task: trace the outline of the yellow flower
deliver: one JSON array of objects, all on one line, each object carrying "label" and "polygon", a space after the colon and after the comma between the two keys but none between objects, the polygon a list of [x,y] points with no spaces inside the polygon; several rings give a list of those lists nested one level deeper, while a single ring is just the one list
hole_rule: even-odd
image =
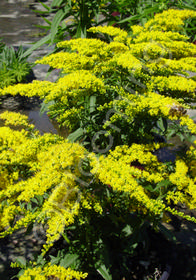
[{"label": "yellow flower", "polygon": [[49,265],[46,265],[42,268],[38,266],[31,268],[27,268],[24,272],[19,278],[19,280],[29,280],[33,278],[35,280],[48,280],[50,277],[51,279],[54,277],[59,279],[60,280],[72,280],[70,279],[77,280],[84,279],[86,278],[88,274],[73,270],[70,268],[65,269],[64,267],[55,265],[47,264]]}]

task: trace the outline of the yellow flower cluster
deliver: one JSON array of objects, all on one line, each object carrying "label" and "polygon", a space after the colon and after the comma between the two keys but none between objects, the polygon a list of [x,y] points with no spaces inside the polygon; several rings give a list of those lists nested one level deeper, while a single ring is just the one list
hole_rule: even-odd
[{"label": "yellow flower cluster", "polygon": [[45,95],[52,90],[53,83],[46,81],[39,81],[35,80],[31,83],[27,84],[17,84],[13,86],[9,86],[0,90],[0,96],[3,95],[10,94],[14,96],[18,94],[30,97],[35,96],[39,96],[43,99]]},{"label": "yellow flower cluster", "polygon": [[[80,201],[80,193],[78,187],[77,180],[81,175],[79,169],[79,164],[85,152],[84,148],[78,144],[72,144],[55,135],[50,134],[38,135],[32,138],[24,129],[20,131],[15,131],[8,127],[0,127],[0,140],[1,144],[0,157],[0,201],[2,202],[6,200],[8,204],[4,208],[1,204],[1,213],[0,226],[1,230],[8,227],[6,231],[8,234],[19,227],[24,226],[33,219],[38,218],[42,220],[43,217],[48,217],[48,244],[52,240],[58,239],[60,233],[64,232],[64,226],[73,222],[73,217],[77,214]],[[33,198],[44,194],[51,191],[51,194],[44,204],[41,211],[34,216],[27,212],[25,208],[26,203],[30,203]],[[10,113],[10,118],[15,119],[18,124],[23,124],[26,117],[20,116],[16,113]],[[21,219],[13,227],[9,226],[15,215],[20,215]],[[9,118],[9,112],[3,115]],[[22,208],[20,203],[24,203]]]},{"label": "yellow flower cluster", "polygon": [[190,71],[195,72],[196,70],[196,58],[192,57],[188,57],[186,58],[182,58],[178,60],[174,59],[175,60],[170,59],[160,58],[159,61],[148,63],[146,65],[147,70],[148,68],[149,74],[154,75],[154,74],[163,76],[167,76],[177,74],[177,73],[180,74],[180,73],[185,75],[188,76],[188,73],[185,71]]},{"label": "yellow flower cluster", "polygon": [[[194,44],[182,41],[172,40],[168,39],[167,41],[158,41],[160,40],[154,41],[142,42],[140,43],[132,44],[132,41],[129,45],[130,48],[130,52],[137,57],[143,58],[147,61],[151,60],[154,62],[155,59],[159,61],[159,59],[166,58],[172,59],[176,58],[179,59],[184,57],[188,57],[195,56],[196,52],[196,47]],[[151,36],[150,32],[146,31],[148,32],[150,37]],[[167,36],[166,34],[165,37]]]},{"label": "yellow flower cluster", "polygon": [[189,160],[189,165],[190,173],[192,178],[196,178],[196,150],[195,148],[196,142],[195,140],[192,146],[190,146],[190,147],[186,154],[186,155]]},{"label": "yellow flower cluster", "polygon": [[4,125],[7,126],[8,125],[17,126],[24,126],[22,127],[33,129],[34,127],[34,126],[32,123],[30,126],[28,119],[28,117],[19,113],[4,111],[6,112],[1,113],[0,115],[0,119],[5,121]]},{"label": "yellow flower cluster", "polygon": [[[161,94],[169,95],[178,98],[183,98],[183,96],[185,100],[188,98],[193,98],[194,101],[196,94],[196,82],[190,79],[184,78],[186,77],[172,76],[168,77],[156,76],[158,77],[153,77],[150,84],[150,89],[158,90]],[[168,92],[169,89],[169,94]]]},{"label": "yellow flower cluster", "polygon": [[[41,136],[28,122],[27,117],[14,113],[3,112],[0,116],[6,126],[0,128],[0,223],[1,237],[29,224],[36,221],[46,225],[46,242],[43,248],[43,254],[63,235],[69,225],[85,224],[88,213],[99,217],[108,212],[106,205],[110,198],[116,211],[138,212],[153,219],[162,219],[166,211],[176,214],[195,222],[195,220],[171,209],[168,205],[183,203],[192,209],[196,207],[195,175],[196,171],[196,153],[193,146],[188,152],[186,160],[178,159],[170,166],[159,161],[154,152],[168,144],[135,144],[118,146],[104,156],[96,157],[94,153],[89,154],[79,143],[72,143],[55,135],[47,134]],[[187,103],[195,99],[196,82],[186,77],[186,71],[196,71],[195,46],[187,42],[187,37],[177,32],[181,28],[183,20],[188,17],[195,16],[195,12],[177,11],[175,15],[175,23],[169,19],[175,14],[171,10],[156,16],[143,27],[132,27],[133,35],[130,39],[126,32],[112,26],[91,28],[89,32],[99,32],[113,37],[113,41],[109,43],[96,39],[76,39],[59,43],[58,47],[63,48],[62,52],[41,59],[36,63],[46,63],[52,67],[61,69],[66,75],[54,82],[35,81],[30,84],[20,84],[0,89],[0,95],[9,94],[18,94],[30,96],[36,95],[44,98],[46,103],[53,101],[49,109],[59,122],[72,128],[85,118],[91,126],[108,128],[112,123],[122,124],[122,128],[128,130],[138,123],[138,130],[133,133],[139,133],[140,120],[155,124],[160,117],[174,121],[178,120],[181,126],[187,126],[190,132],[196,134],[196,125],[184,112],[185,105],[180,104],[183,100]],[[49,264],[42,268],[36,266],[28,269],[20,276],[20,280],[37,279],[83,279],[88,275]],[[104,125],[103,115],[108,108],[113,110]],[[119,199],[104,197],[105,192],[110,191]],[[152,141],[144,129],[141,136]],[[35,211],[30,210],[33,203],[38,206]],[[20,131],[13,129],[16,125],[21,127]],[[177,74],[185,74],[184,78]],[[82,171],[84,160],[86,160]],[[125,199],[121,200],[123,194]],[[125,203],[126,207],[121,206]]]},{"label": "yellow flower cluster", "polygon": [[113,59],[117,64],[117,65],[121,66],[126,69],[127,67],[130,70],[135,70],[133,71],[139,70],[140,73],[143,66],[143,65],[139,59],[138,59],[128,51],[115,56]]},{"label": "yellow flower cluster", "polygon": [[185,220],[196,223],[196,218],[194,217],[192,217],[183,213],[184,212],[180,212],[175,209],[171,209],[170,207],[166,207],[165,210],[174,215],[176,215],[183,218],[183,219],[187,219]]},{"label": "yellow flower cluster", "polygon": [[[100,91],[101,95],[105,91],[104,84],[102,80],[96,77],[87,71],[83,70],[84,71],[77,71],[66,76],[58,80],[58,82],[56,83],[41,81],[35,81],[31,84],[18,84],[14,86],[10,86],[1,90],[0,95],[10,94],[15,95],[19,93],[21,95],[25,95],[30,97],[33,96],[47,97],[48,100],[53,100],[56,98],[64,97],[65,93],[69,93],[72,89],[72,91],[80,89],[86,89],[87,93],[88,91],[93,92]],[[77,97],[77,92],[76,92],[74,97]]]},{"label": "yellow flower cluster", "polygon": [[[160,144],[146,145],[132,144],[131,147],[125,146],[117,146],[114,151],[110,152],[107,157],[101,156],[97,166],[96,160],[92,162],[92,173],[103,183],[112,187],[116,192],[124,192],[128,194],[133,204],[137,206],[130,211],[142,211],[145,213],[146,209],[155,215],[163,214],[166,210],[168,204],[173,203],[176,205],[179,203],[184,203],[191,209],[195,209],[196,205],[196,194],[195,185],[196,179],[191,179],[189,176],[189,169],[193,171],[193,167],[188,168],[185,162],[181,160],[176,160],[176,166],[174,172],[169,172],[166,165],[158,161],[156,156],[152,154],[152,151],[160,148]],[[165,187],[163,183],[156,193],[157,184],[165,181],[168,181],[170,186],[173,186],[171,190],[167,190],[165,200],[161,200],[158,195],[163,193]],[[193,161],[193,153],[196,158],[195,148],[192,147],[187,153]],[[150,183],[152,189],[150,192],[146,186]],[[179,211],[176,215],[180,215]],[[154,192],[152,191],[154,187]]]},{"label": "yellow flower cluster", "polygon": [[[147,209],[155,215],[160,215],[163,211],[165,207],[163,201],[154,199],[149,196],[147,191],[138,182],[138,178],[145,178],[147,181],[156,183],[162,181],[163,179],[162,175],[157,172],[163,169],[162,168],[156,157],[149,151],[159,147],[157,146],[159,145],[149,146],[133,144],[131,147],[125,146],[119,146],[112,152],[106,157],[100,156],[98,168],[96,163],[92,171],[98,178],[102,183],[110,185],[115,191],[128,193],[132,201],[136,202],[137,207],[133,210],[136,211],[139,209],[145,212]],[[144,170],[140,170],[140,166],[145,166]],[[135,165],[135,161],[137,164]]]},{"label": "yellow flower cluster", "polygon": [[32,279],[37,280],[47,280],[51,279],[68,280],[72,280],[70,279],[77,280],[84,279],[87,277],[87,273],[84,273],[70,269],[71,268],[65,269],[64,267],[55,265],[48,264],[42,268],[40,267],[29,268],[24,271],[24,275],[23,273],[19,278],[19,280],[28,280]]},{"label": "yellow flower cluster", "polygon": [[98,92],[101,94],[105,94],[105,89],[104,82],[99,78],[92,74],[88,71],[83,70],[81,71],[77,71],[59,79],[58,82],[53,85],[53,89],[48,95],[47,93],[46,99],[47,101],[52,100],[59,99],[65,103],[67,102],[67,97],[72,97],[73,99],[74,105],[82,97],[84,97],[88,95],[92,95],[93,93]]},{"label": "yellow flower cluster", "polygon": [[114,41],[123,42],[125,42],[128,36],[128,34],[127,32],[122,30],[119,28],[118,28],[111,26],[99,26],[97,27],[92,27],[89,29],[88,30],[89,32],[98,33],[98,32],[104,34],[106,34],[110,36],[114,37]]},{"label": "yellow flower cluster", "polygon": [[[67,74],[56,82],[36,81],[29,84],[20,84],[0,89],[0,95],[9,94],[14,95],[18,94],[30,96],[36,95],[45,98],[46,103],[54,101],[50,108],[52,113],[60,123],[65,124],[71,128],[83,118],[88,110],[88,116],[91,109],[86,108],[91,97],[95,97],[96,103],[92,106],[104,109],[113,107],[116,111],[105,124],[105,128],[111,122],[121,119],[126,120],[128,125],[137,120],[148,117],[152,120],[162,117],[173,120],[180,120],[180,125],[186,125],[192,133],[196,133],[196,127],[193,121],[182,111],[173,109],[183,107],[175,98],[180,98],[187,102],[195,98],[196,81],[177,75],[186,71],[194,71],[196,67],[196,58],[191,56],[196,55],[196,46],[187,42],[187,37],[178,33],[179,25],[185,18],[195,16],[195,12],[185,11],[175,11],[175,23],[168,21],[174,14],[174,10],[169,10],[149,21],[144,27],[132,27],[134,37],[129,38],[126,32],[112,26],[91,28],[89,32],[100,32],[114,38],[113,42],[107,43],[97,39],[78,39],[62,42],[57,45],[65,50],[41,59],[36,63],[45,63],[55,68],[61,69]],[[65,226],[74,222],[74,217],[79,214],[81,208],[94,210],[101,215],[103,210],[102,205],[95,199],[90,200],[88,191],[80,193],[80,186],[77,180],[81,176],[78,165],[85,152],[83,148],[77,144],[71,144],[58,137],[47,134],[40,136],[34,132],[35,140],[30,136],[28,129],[30,128],[25,117],[14,114],[2,113],[0,118],[5,121],[6,127],[0,127],[0,177],[0,196],[1,202],[8,198],[8,206],[0,209],[5,218],[1,220],[1,229],[8,226],[18,210],[22,216],[27,210],[18,207],[23,203],[29,203],[38,195],[49,193],[49,197],[43,204],[39,217],[42,222],[46,216],[48,219],[47,246],[53,243],[63,232]],[[105,158],[101,157],[97,176],[102,183],[111,185],[115,190],[127,192],[133,200],[155,214],[162,212],[165,206],[163,202],[150,197],[149,192],[138,182],[142,178],[153,184],[157,184],[163,181],[166,175],[162,173],[164,168],[150,152],[146,152],[142,146],[137,145],[127,149],[124,156],[121,151],[118,160],[114,159],[118,149]],[[180,168],[177,162],[176,172],[169,177],[171,184],[176,184]],[[145,165],[145,170],[141,170],[130,165],[137,160],[141,165]],[[6,126],[21,125],[26,129],[15,131]],[[192,196],[193,190],[192,180],[186,185]],[[175,192],[175,201],[183,197],[179,187],[180,193]],[[33,218],[27,215],[27,220]],[[11,169],[8,173],[8,165]],[[184,186],[182,181],[180,186]],[[185,196],[183,201],[187,201]],[[121,97],[114,100],[117,96]]]},{"label": "yellow flower cluster", "polygon": [[[151,42],[156,41],[154,42],[160,41],[158,42],[165,41],[174,41],[172,40],[179,41],[184,41],[188,40],[188,37],[186,35],[182,35],[177,32],[173,32],[171,31],[165,32],[157,30],[157,31],[152,30],[151,32],[147,32],[147,30],[140,32],[138,36],[135,38],[133,40],[134,43]],[[136,32],[134,27],[131,28]]]},{"label": "yellow flower cluster", "polygon": [[42,58],[42,59],[35,62],[38,64],[47,64],[54,68],[59,69],[63,69],[63,72],[66,73],[72,72],[83,69],[84,70],[89,70],[93,68],[94,64],[94,59],[91,57],[87,57],[81,54],[75,53],[60,52],[56,54],[51,54],[50,56]]},{"label": "yellow flower cluster", "polygon": [[[180,116],[177,109],[172,115],[171,113],[171,108],[175,107],[177,108],[182,105],[174,99],[169,97],[162,96],[154,92],[148,92],[147,94],[141,95],[137,94],[133,95],[125,95],[121,100],[117,100],[113,101],[112,105],[115,109],[115,114],[110,118],[110,122],[114,122],[119,119],[127,118],[127,122],[133,122],[134,118],[148,115],[152,117],[156,117],[161,116],[168,118],[172,120],[181,117],[181,121],[183,118],[182,113]],[[187,126],[190,119],[190,124],[192,124],[192,120],[186,115],[184,117],[187,121]],[[106,128],[109,124],[109,122],[106,122],[104,128]],[[182,121],[181,125],[185,125],[185,121]],[[189,128],[194,129],[189,124]]]},{"label": "yellow flower cluster", "polygon": [[150,20],[145,24],[145,28],[149,30],[153,30],[172,31],[179,31],[183,29],[184,21],[185,20],[187,19],[196,17],[196,12],[191,10],[185,10],[169,9],[169,10],[161,12],[163,13],[157,14],[156,14],[154,18]]},{"label": "yellow flower cluster", "polygon": [[186,175],[188,171],[188,168],[185,163],[181,160],[177,160],[176,163],[176,169],[175,173],[173,173],[169,176],[170,180],[173,184],[177,184],[179,190],[181,190],[185,187],[186,187],[188,183]]},{"label": "yellow flower cluster", "polygon": [[57,45],[57,47],[64,48],[69,48],[73,51],[77,51],[79,55],[90,57],[98,56],[101,57],[105,57],[106,53],[105,52],[105,48],[107,47],[107,43],[97,39],[91,39],[77,38],[79,39],[68,40],[60,42]]}]

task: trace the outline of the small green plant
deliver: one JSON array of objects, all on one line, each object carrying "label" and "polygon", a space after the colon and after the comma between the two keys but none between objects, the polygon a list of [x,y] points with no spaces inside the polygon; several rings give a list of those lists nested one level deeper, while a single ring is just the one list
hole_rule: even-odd
[{"label": "small green plant", "polygon": [[27,57],[23,57],[24,51],[21,45],[17,50],[12,47],[4,45],[1,49],[0,56],[0,88],[11,85],[16,84],[20,82],[27,82],[28,80],[27,78],[30,72],[31,68],[31,64],[27,62]]}]

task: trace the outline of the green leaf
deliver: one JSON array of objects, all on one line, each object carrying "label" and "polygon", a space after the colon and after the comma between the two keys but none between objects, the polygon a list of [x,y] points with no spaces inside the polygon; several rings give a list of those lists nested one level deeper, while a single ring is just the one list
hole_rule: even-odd
[{"label": "green leaf", "polygon": [[123,230],[122,230],[124,234],[125,232],[125,237],[126,237],[130,236],[133,232],[133,231],[130,225],[127,224]]},{"label": "green leaf", "polygon": [[49,30],[51,28],[49,26],[35,25],[35,27],[44,29]]},{"label": "green leaf", "polygon": [[40,111],[40,115],[42,115],[46,112],[49,111],[49,107],[53,105],[54,105],[55,102],[53,101],[51,101],[47,103],[43,102],[41,105]]},{"label": "green leaf", "polygon": [[36,262],[38,262],[36,263],[42,266],[45,265],[46,261],[43,255],[41,253],[37,258]]},{"label": "green leaf", "polygon": [[28,211],[32,211],[32,207],[31,203],[28,203],[27,205],[27,209]]},{"label": "green leaf", "polygon": [[66,233],[62,233],[62,235],[66,242],[69,244],[71,243],[69,239],[70,238],[68,238]]},{"label": "green leaf", "polygon": [[49,11],[50,9],[50,7],[42,2],[38,0],[38,1],[45,9]]},{"label": "green leaf", "polygon": [[165,118],[161,117],[158,121],[157,123],[162,132],[166,132],[168,126],[167,125],[167,120]]},{"label": "green leaf", "polygon": [[34,197],[30,199],[32,200],[31,201],[37,204],[38,204],[38,202],[36,198]]},{"label": "green leaf", "polygon": [[131,16],[120,21],[117,23],[123,23],[134,20],[138,19],[142,19],[140,18],[144,17],[150,13],[157,12],[157,8],[159,7],[159,4],[157,5],[156,6],[145,9],[144,10],[141,14],[136,14],[138,15]]},{"label": "green leaf", "polygon": [[42,195],[37,195],[36,197],[38,202],[40,206],[44,203],[43,202],[44,199]]},{"label": "green leaf", "polygon": [[96,100],[96,96],[91,96],[90,99],[90,113],[94,112],[95,110]]},{"label": "green leaf", "polygon": [[64,0],[53,0],[52,4],[51,2],[51,7],[60,6]]},{"label": "green leaf", "polygon": [[41,25],[34,25],[39,27],[40,26],[40,28],[44,29],[48,28],[46,29],[50,28],[52,21],[51,21],[46,18],[42,16],[40,17],[50,26]]},{"label": "green leaf", "polygon": [[58,265],[60,260],[61,260],[61,254],[59,254],[59,251],[57,257],[50,255],[50,261],[51,265]]},{"label": "green leaf", "polygon": [[64,266],[62,267],[67,268],[69,267],[78,260],[78,255],[76,254],[67,254],[60,262],[60,266]]},{"label": "green leaf", "polygon": [[196,139],[196,135],[189,135],[187,136],[186,137],[186,138],[189,142],[193,143]]},{"label": "green leaf", "polygon": [[55,15],[52,22],[51,27],[51,42],[53,43],[55,37],[58,30],[59,25],[60,23],[69,11],[70,9],[70,7],[66,7],[68,8],[58,10],[58,11]]},{"label": "green leaf", "polygon": [[70,134],[69,135],[67,139],[72,142],[74,142],[82,137],[84,133],[84,129],[82,128],[78,128],[77,130]]},{"label": "green leaf", "polygon": [[33,10],[35,13],[40,14],[44,14],[44,15],[49,13],[47,11]]},{"label": "green leaf", "polygon": [[106,280],[112,280],[112,276],[111,275],[108,271],[105,265],[104,264],[100,264],[102,265],[98,268],[97,267],[97,272]]},{"label": "green leaf", "polygon": [[27,267],[26,266],[26,259],[24,257],[20,256],[16,259],[16,263],[18,263],[21,268]]},{"label": "green leaf", "polygon": [[163,180],[157,184],[157,187],[160,187],[158,188],[163,187],[167,187],[172,183],[168,180]]},{"label": "green leaf", "polygon": [[34,44],[33,45],[33,46],[23,53],[23,57],[27,57],[28,56],[35,50],[43,45],[47,43],[51,40],[51,34],[49,34],[47,35],[40,40]]}]

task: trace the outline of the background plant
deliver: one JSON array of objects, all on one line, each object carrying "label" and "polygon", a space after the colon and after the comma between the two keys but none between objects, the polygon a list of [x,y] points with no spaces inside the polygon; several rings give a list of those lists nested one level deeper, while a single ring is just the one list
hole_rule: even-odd
[{"label": "background plant", "polygon": [[31,64],[27,61],[27,57],[23,57],[24,51],[22,46],[21,46],[17,49],[12,48],[14,47],[7,46],[2,44],[0,50],[0,88],[11,85],[26,81],[27,82],[30,75],[31,68]]}]

